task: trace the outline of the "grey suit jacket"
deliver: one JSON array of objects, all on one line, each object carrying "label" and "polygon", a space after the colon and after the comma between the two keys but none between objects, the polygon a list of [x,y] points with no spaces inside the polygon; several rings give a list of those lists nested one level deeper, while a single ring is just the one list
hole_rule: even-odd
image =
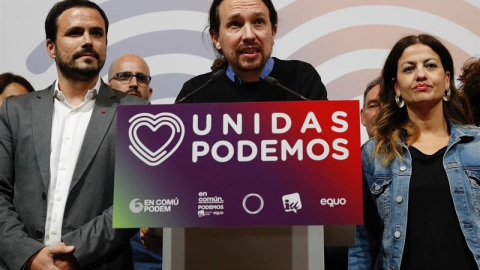
[{"label": "grey suit jacket", "polygon": [[[7,99],[2,106],[0,114],[0,270],[2,260],[11,269],[20,269],[31,256],[44,247],[43,243],[47,206],[47,193],[50,180],[50,161],[52,118],[54,106],[53,85],[47,89]],[[77,248],[74,253],[82,269],[128,269],[132,268],[129,240],[135,231],[129,230],[112,230],[112,215],[116,122],[116,113],[118,105],[131,104],[146,104],[146,101],[109,88],[102,81],[74,172],[65,211],[62,230],[62,239],[66,245],[73,245]]]}]

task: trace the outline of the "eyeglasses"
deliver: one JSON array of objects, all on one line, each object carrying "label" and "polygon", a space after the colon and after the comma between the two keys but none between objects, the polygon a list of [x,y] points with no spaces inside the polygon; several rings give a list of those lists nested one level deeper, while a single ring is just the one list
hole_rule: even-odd
[{"label": "eyeglasses", "polygon": [[127,83],[130,82],[133,77],[136,77],[138,83],[145,84],[149,84],[151,80],[151,76],[146,75],[142,73],[133,74],[132,72],[119,72],[115,74],[115,76],[110,79],[109,82],[114,79],[115,79],[123,83]]}]

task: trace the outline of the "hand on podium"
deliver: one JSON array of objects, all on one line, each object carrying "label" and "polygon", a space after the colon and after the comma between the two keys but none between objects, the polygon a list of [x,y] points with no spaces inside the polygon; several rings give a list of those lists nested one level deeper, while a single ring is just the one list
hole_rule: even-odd
[{"label": "hand on podium", "polygon": [[142,242],[142,243],[147,249],[155,251],[161,251],[163,247],[163,229],[161,228],[140,228],[140,238]]}]

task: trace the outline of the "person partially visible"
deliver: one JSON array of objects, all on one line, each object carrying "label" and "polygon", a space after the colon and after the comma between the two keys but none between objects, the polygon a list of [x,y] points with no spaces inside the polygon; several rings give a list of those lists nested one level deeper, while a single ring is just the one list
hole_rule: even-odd
[{"label": "person partially visible", "polygon": [[362,147],[362,159],[364,190],[364,225],[357,226],[356,245],[349,250],[349,269],[480,269],[480,248],[478,238],[480,234],[480,154],[480,128],[473,126],[466,97],[453,83],[455,77],[452,57],[446,47],[434,37],[423,34],[404,37],[396,43],[387,58],[382,71],[382,85],[380,93],[381,107],[377,117],[375,137]]},{"label": "person partially visible", "polygon": [[[368,83],[364,92],[363,99],[363,105],[360,111],[362,125],[365,126],[369,138],[373,138],[373,121],[380,107],[380,103],[378,99],[378,95],[380,90],[380,78],[376,78]],[[325,269],[343,270],[348,268],[348,247],[325,247]],[[324,233],[333,233],[338,234],[343,233],[343,235],[350,232],[349,230],[354,230],[348,226],[324,226]]]},{"label": "person partially visible", "polygon": [[151,79],[149,66],[144,59],[137,55],[133,54],[128,54],[120,57],[112,63],[109,69],[108,78],[109,84],[112,88],[149,101],[151,98],[153,90],[150,86]]},{"label": "person partially visible", "polygon": [[380,78],[376,78],[368,84],[365,91],[364,90],[363,106],[361,110],[361,122],[363,126],[365,126],[369,138],[373,138],[373,123],[376,116],[380,107],[380,102],[378,97],[380,90]]},{"label": "person partially visible", "polygon": [[0,74],[0,107],[5,99],[11,96],[16,96],[30,92],[34,92],[35,91],[31,84],[24,78],[18,75],[14,74],[8,72]]},{"label": "person partially visible", "polygon": [[46,89],[6,99],[0,110],[0,269],[89,269],[115,269],[128,270],[133,269],[130,241],[136,230],[112,229],[112,216],[114,168],[115,162],[116,114],[118,106],[147,104],[147,102],[106,86],[99,75],[106,58],[107,37],[109,23],[105,13],[97,4],[84,0],[65,0],[56,3],[50,10],[45,20],[46,50],[55,63],[57,79]]},{"label": "person partially visible", "polygon": [[[144,59],[137,55],[133,54],[128,54],[120,57],[113,62],[109,69],[109,74],[108,78],[109,84],[112,88],[149,101],[153,91],[150,85],[151,79],[149,66]],[[157,236],[162,232],[162,228],[151,228],[138,231],[130,240],[132,248],[133,262],[136,270],[158,270],[162,269],[162,259],[161,246],[163,242],[161,237]],[[148,241],[157,243],[160,248],[156,246],[148,245],[150,243],[143,243],[140,237],[142,233],[149,234]]]},{"label": "person partially visible", "polygon": [[285,61],[271,56],[277,31],[278,16],[271,0],[214,0],[209,10],[209,32],[217,57],[211,68],[212,72],[197,76],[185,83],[176,99],[176,103],[236,102],[261,101],[283,101],[308,99],[313,100],[327,100],[327,93],[319,75],[313,66],[305,62],[294,60]]},{"label": "person partially visible", "polygon": [[466,62],[462,68],[462,74],[458,77],[461,83],[460,87],[463,92],[467,95],[471,109],[474,123],[478,126],[480,126],[480,58],[471,58]]}]

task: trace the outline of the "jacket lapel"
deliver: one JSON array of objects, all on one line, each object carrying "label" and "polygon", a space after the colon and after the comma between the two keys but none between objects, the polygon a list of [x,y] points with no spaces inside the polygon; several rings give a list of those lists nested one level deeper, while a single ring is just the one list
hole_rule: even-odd
[{"label": "jacket lapel", "polygon": [[92,161],[104,139],[114,119],[118,105],[118,100],[113,90],[105,86],[102,80],[98,95],[96,99],[92,114],[79,155],[71,183],[70,190],[76,185]]},{"label": "jacket lapel", "polygon": [[54,99],[53,94],[54,84],[44,91],[38,91],[37,96],[38,102],[33,102],[32,109],[32,127],[35,152],[39,168],[45,187],[48,188],[50,179],[50,158],[51,138],[52,120],[54,105]]}]

